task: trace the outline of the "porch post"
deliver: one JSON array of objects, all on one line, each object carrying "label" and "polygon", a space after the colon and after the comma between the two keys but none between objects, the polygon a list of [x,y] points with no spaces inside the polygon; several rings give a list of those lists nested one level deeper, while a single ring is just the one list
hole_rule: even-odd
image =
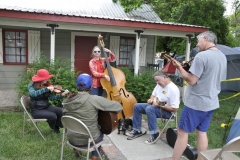
[{"label": "porch post", "polygon": [[55,60],[55,27],[56,27],[60,26],[56,24],[47,24],[48,27],[51,27],[51,42],[50,47],[51,45],[50,54],[50,60]]},{"label": "porch post", "polygon": [[[187,36],[186,51],[185,60],[188,61],[190,60],[190,53],[191,39],[193,36],[192,34],[188,34],[185,36]],[[183,100],[186,90],[186,86],[187,85],[183,85],[183,89],[182,98]],[[185,84],[185,82],[183,83]]]},{"label": "porch post", "polygon": [[136,51],[135,55],[135,59],[134,70],[134,74],[137,75],[139,70],[139,64],[138,66],[139,62],[139,56],[140,42],[140,34],[144,32],[141,30],[135,30],[134,32],[138,33],[136,35],[136,36],[135,53]]}]

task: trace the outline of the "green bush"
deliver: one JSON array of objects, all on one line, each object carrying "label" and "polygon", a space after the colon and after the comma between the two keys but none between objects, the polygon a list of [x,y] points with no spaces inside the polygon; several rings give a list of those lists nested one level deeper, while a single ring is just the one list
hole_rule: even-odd
[{"label": "green bush", "polygon": [[[54,60],[56,61],[51,61],[47,60],[46,56],[44,56],[41,52],[39,58],[35,60],[31,66],[26,66],[26,73],[22,74],[19,74],[20,80],[15,83],[15,87],[14,88],[18,93],[19,98],[23,95],[28,94],[28,85],[31,81],[32,76],[36,74],[39,69],[47,69],[50,73],[54,75],[50,80],[50,82],[54,85],[60,85],[63,89],[67,89],[71,92],[77,92],[76,87],[76,79],[79,74],[79,72],[75,72],[74,69],[71,68],[71,64],[70,60],[63,62],[61,58],[58,58]],[[61,100],[57,100],[59,101],[51,102],[51,103],[57,106],[61,107]]]},{"label": "green bush", "polygon": [[137,102],[147,102],[147,101],[150,97],[155,86],[156,86],[156,82],[154,81],[152,77],[153,74],[154,73],[145,71],[138,75],[134,75],[134,73],[127,67],[120,67],[122,68],[118,68],[123,71],[126,77],[126,82],[125,87],[128,92],[132,92],[132,93],[137,100]]}]

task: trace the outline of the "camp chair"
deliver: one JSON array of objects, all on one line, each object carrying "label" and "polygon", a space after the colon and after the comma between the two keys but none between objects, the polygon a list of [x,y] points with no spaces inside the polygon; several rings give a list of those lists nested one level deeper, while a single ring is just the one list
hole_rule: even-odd
[{"label": "camp chair", "polygon": [[177,120],[177,111],[176,113],[172,113],[171,117],[169,119],[163,118],[157,118],[157,119],[162,121],[164,124],[164,126],[161,132],[160,131],[160,135],[165,132],[165,130],[167,126],[169,123],[170,122],[175,122],[175,127],[177,128],[178,127]]},{"label": "camp chair", "polygon": [[[31,114],[29,113],[27,109],[30,105],[30,99],[29,95],[23,95],[20,100],[23,108],[24,110],[23,128],[23,132],[22,130],[23,134],[22,136],[24,139],[25,123],[28,122],[32,122],[35,127],[43,139],[45,140],[44,136],[42,134],[38,128],[37,126],[37,122],[47,122],[47,119],[36,119],[32,118]],[[28,120],[27,118],[26,116],[28,116]]]},{"label": "camp chair", "polygon": [[[61,160],[63,159],[63,149],[65,144],[69,145],[70,147],[80,151],[87,152],[87,160],[89,159],[89,153],[94,150],[96,150],[97,151],[100,158],[102,160],[102,158],[97,148],[104,142],[102,141],[95,143],[95,142],[87,126],[80,120],[74,117],[70,116],[62,116],[61,120],[64,128],[63,133],[62,139],[61,156]],[[69,130],[76,133],[89,136],[88,141],[88,145],[85,147],[78,147],[71,145],[69,141],[64,142],[66,141],[64,140],[65,136],[65,130]],[[91,143],[93,144],[91,147]]]},{"label": "camp chair", "polygon": [[232,153],[233,152],[240,152],[240,136],[237,137],[233,139],[223,146],[223,148],[213,149],[202,151],[201,154],[206,160],[240,160],[240,157],[239,157]]}]

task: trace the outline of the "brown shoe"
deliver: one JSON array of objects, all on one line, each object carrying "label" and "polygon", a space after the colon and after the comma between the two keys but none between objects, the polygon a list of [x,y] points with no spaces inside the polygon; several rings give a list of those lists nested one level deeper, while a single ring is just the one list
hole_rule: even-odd
[{"label": "brown shoe", "polygon": [[76,157],[80,157],[82,155],[81,151],[74,149],[73,149]]},{"label": "brown shoe", "polygon": [[98,160],[98,156],[92,156],[91,160]]}]

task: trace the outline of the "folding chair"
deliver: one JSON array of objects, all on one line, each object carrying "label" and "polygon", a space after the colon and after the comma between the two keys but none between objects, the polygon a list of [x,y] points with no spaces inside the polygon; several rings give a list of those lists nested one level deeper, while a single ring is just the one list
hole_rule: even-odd
[{"label": "folding chair", "polygon": [[201,154],[206,160],[240,160],[240,157],[239,157],[232,153],[233,152],[240,152],[240,136],[237,137],[233,139],[223,146],[223,148],[213,149],[202,151]]},{"label": "folding chair", "polygon": [[[69,145],[70,147],[80,151],[87,152],[87,160],[89,159],[89,153],[94,150],[96,150],[97,151],[100,158],[102,160],[102,158],[97,148],[104,142],[102,141],[95,143],[95,142],[87,126],[80,120],[74,117],[70,116],[62,116],[61,120],[64,128],[63,133],[62,140],[61,157],[60,159],[62,160],[63,156],[63,149],[65,144]],[[71,145],[69,141],[65,141],[65,130],[69,130],[76,133],[89,136],[88,141],[88,143],[86,147],[76,147],[72,145]],[[91,143],[93,144],[91,147]]]},{"label": "folding chair", "polygon": [[[23,128],[23,133],[22,137],[24,138],[25,124],[27,122],[32,122],[35,127],[43,139],[46,140],[40,131],[37,126],[37,122],[47,122],[47,119],[36,119],[32,118],[31,114],[29,113],[27,109],[30,105],[30,96],[28,95],[23,95],[20,100],[23,108],[24,109],[24,113]],[[28,120],[27,118],[26,116],[28,116]]]},{"label": "folding chair", "polygon": [[165,132],[165,130],[167,126],[169,123],[170,122],[175,122],[175,127],[178,128],[177,119],[177,111],[176,113],[172,113],[171,117],[169,119],[161,118],[157,118],[157,119],[162,121],[164,124],[164,126],[160,134],[160,135]]}]

